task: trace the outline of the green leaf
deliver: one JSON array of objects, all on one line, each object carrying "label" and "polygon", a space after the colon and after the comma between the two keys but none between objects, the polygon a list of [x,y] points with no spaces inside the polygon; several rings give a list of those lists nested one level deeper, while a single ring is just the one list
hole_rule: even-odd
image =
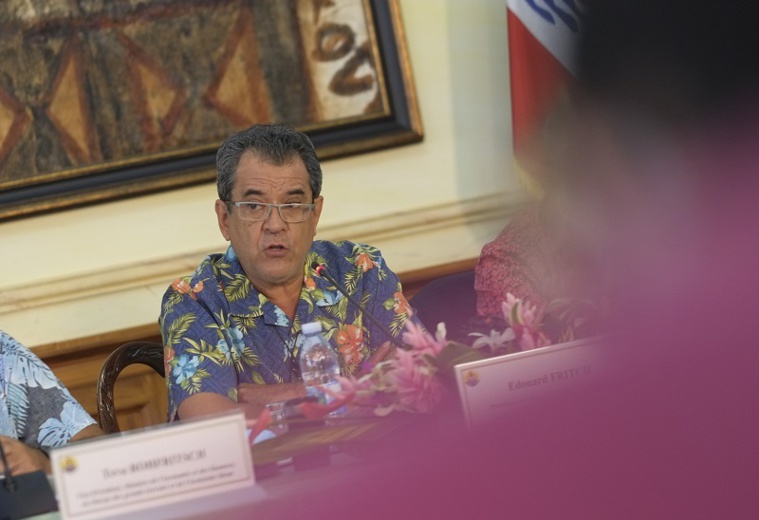
[{"label": "green leaf", "polygon": [[206,370],[202,368],[198,368],[194,375],[191,378],[183,380],[180,384],[180,387],[186,391],[191,394],[200,391],[203,379],[209,376],[209,374]]},{"label": "green leaf", "polygon": [[256,329],[257,316],[249,315],[232,315],[231,319],[234,325],[244,333],[242,334],[247,334],[249,329]]},{"label": "green leaf", "polygon": [[246,298],[250,293],[251,285],[246,275],[242,274],[237,274],[224,288],[224,292],[227,299],[232,302]]},{"label": "green leaf", "polygon": [[205,359],[208,359],[219,366],[231,365],[231,361],[223,352],[217,349],[215,345],[210,344],[204,340],[202,338],[199,343],[189,338],[185,338],[185,341],[192,346],[186,349],[186,353],[198,355],[201,362]]},{"label": "green leaf", "polygon": [[390,329],[394,336],[398,336],[404,328],[407,318],[407,314],[397,314],[392,320],[390,325]]},{"label": "green leaf", "polygon": [[162,314],[165,316],[172,311],[174,306],[181,302],[184,296],[183,294],[178,292],[174,291],[169,296],[164,303],[163,309],[162,310]]},{"label": "green leaf", "polygon": [[351,295],[356,292],[356,289],[358,281],[363,272],[360,267],[356,267],[355,269],[346,273],[344,281],[344,285],[347,292]]},{"label": "green leaf", "polygon": [[175,345],[179,343],[182,338],[196,318],[195,313],[187,313],[180,316],[171,322],[167,331],[167,335],[166,342],[171,345]]},{"label": "green leaf", "polygon": [[232,357],[237,368],[241,371],[245,369],[244,366],[245,365],[249,367],[260,365],[260,360],[258,356],[252,352],[252,350],[247,346],[245,346],[241,356],[236,355],[235,351],[236,350],[232,349]]}]

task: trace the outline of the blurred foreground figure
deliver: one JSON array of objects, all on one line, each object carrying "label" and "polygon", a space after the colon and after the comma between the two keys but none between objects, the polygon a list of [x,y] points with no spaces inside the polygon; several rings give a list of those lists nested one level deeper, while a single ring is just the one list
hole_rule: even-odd
[{"label": "blurred foreground figure", "polygon": [[366,517],[505,518],[755,518],[759,513],[759,327],[759,233],[759,63],[753,53],[759,48],[759,3],[734,1],[714,2],[674,0],[590,0],[585,3],[584,31],[578,51],[579,85],[574,95],[576,115],[562,148],[567,181],[554,209],[574,243],[601,266],[613,289],[613,314],[608,326],[612,370],[602,383],[522,407],[475,435],[419,436],[408,444],[402,471],[375,472],[354,489],[340,489],[342,507]]}]

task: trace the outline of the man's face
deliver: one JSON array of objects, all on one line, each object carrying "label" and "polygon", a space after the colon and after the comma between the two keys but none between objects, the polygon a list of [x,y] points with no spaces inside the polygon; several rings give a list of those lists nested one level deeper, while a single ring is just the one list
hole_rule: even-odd
[{"label": "man's face", "polygon": [[[245,272],[255,287],[266,294],[267,290],[302,283],[305,258],[312,244],[322,207],[323,197],[318,197],[312,201],[316,206],[313,212],[309,211],[304,222],[288,223],[282,220],[276,208],[272,208],[268,219],[260,221],[251,221],[240,219],[240,208],[232,206],[228,213],[225,202],[217,200],[215,205],[219,226],[223,236],[230,241]],[[236,202],[242,201],[281,204],[296,203],[309,204],[313,196],[306,167],[300,158],[296,157],[288,164],[277,166],[265,162],[252,152],[247,151],[241,156],[236,173],[232,193],[232,200]]]}]

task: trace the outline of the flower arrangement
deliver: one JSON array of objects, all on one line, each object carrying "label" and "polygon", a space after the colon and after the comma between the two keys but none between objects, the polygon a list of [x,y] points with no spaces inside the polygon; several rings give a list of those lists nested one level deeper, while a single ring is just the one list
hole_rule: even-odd
[{"label": "flower arrangement", "polygon": [[[358,377],[341,378],[343,399],[348,395],[354,404],[372,407],[375,415],[383,416],[395,411],[430,413],[440,408],[443,403],[446,391],[444,381],[448,378],[453,367],[459,363],[548,346],[552,343],[544,326],[555,321],[546,319],[547,314],[509,293],[502,306],[503,319],[500,328],[492,319],[488,322],[490,329],[488,333],[474,332],[468,335],[475,338],[471,346],[446,339],[446,324],[439,324],[434,336],[415,323],[408,321],[402,337],[409,350],[397,349],[393,357],[370,367],[365,375]],[[553,306],[552,313],[561,306]]]}]

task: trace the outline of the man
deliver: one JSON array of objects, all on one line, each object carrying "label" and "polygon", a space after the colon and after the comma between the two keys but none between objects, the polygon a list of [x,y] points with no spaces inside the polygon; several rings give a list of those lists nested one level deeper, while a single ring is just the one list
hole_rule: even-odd
[{"label": "man", "polygon": [[[301,324],[317,320],[323,324],[324,335],[339,355],[343,375],[357,373],[363,361],[379,362],[391,352],[388,334],[397,337],[413,313],[403,295],[397,277],[386,267],[379,251],[371,247],[345,242],[313,241],[323,204],[321,193],[322,172],[312,144],[304,134],[278,124],[257,125],[229,137],[217,152],[218,194],[215,209],[221,234],[232,243],[224,255],[209,255],[191,276],[177,280],[164,295],[160,322],[166,354],[170,420],[191,418],[240,406],[254,417],[266,403],[306,395],[299,371],[298,352],[302,343]],[[330,282],[313,267],[321,264],[374,317],[386,326],[377,327]]]},{"label": "man", "polygon": [[[95,422],[42,361],[29,350],[4,332],[0,331],[0,441],[9,467],[13,475],[41,470],[51,473],[50,463],[45,451],[69,442],[103,434]],[[0,473],[5,469],[0,458]]]}]

